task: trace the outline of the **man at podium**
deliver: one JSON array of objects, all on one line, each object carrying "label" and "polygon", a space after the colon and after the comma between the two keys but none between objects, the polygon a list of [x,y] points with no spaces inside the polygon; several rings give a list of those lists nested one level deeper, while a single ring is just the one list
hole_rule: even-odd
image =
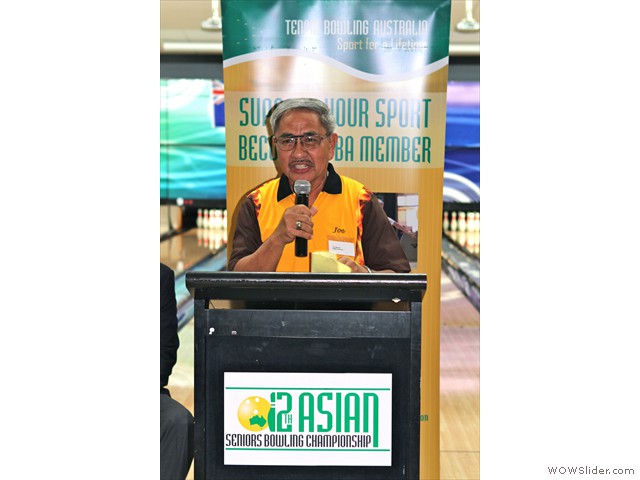
[{"label": "man at podium", "polygon": [[335,271],[403,273],[411,272],[411,268],[400,242],[387,216],[375,195],[358,181],[338,174],[329,162],[333,157],[338,136],[335,132],[336,121],[325,102],[313,98],[295,98],[282,101],[274,109],[270,117],[274,157],[280,164],[282,172],[280,177],[266,182],[247,195],[239,205],[235,232],[228,267],[230,271],[262,271],[307,272],[312,270],[312,261],[325,262],[332,257],[336,259]]}]

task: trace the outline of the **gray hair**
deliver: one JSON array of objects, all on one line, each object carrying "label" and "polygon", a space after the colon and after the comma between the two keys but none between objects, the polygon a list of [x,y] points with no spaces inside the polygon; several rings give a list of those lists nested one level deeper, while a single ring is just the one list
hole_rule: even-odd
[{"label": "gray hair", "polygon": [[311,110],[319,115],[321,124],[326,130],[326,134],[331,135],[335,131],[336,122],[327,105],[319,99],[311,98],[294,98],[284,100],[276,105],[270,117],[270,122],[273,134],[277,131],[281,118],[288,111],[296,109],[300,109]]}]

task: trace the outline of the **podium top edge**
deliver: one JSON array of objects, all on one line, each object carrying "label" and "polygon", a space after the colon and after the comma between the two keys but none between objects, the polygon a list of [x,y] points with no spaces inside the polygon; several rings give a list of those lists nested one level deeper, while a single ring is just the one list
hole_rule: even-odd
[{"label": "podium top edge", "polygon": [[186,273],[187,286],[196,286],[191,284],[203,281],[207,282],[216,281],[226,282],[241,281],[270,281],[280,283],[296,283],[300,282],[309,283],[333,283],[361,285],[368,283],[390,282],[396,284],[414,284],[418,286],[423,285],[426,289],[427,274],[403,273],[330,273],[300,272],[245,272],[223,271],[195,271]]},{"label": "podium top edge", "polygon": [[299,288],[320,290],[339,289],[361,289],[372,288],[393,291],[411,291],[425,293],[427,286],[427,274],[399,273],[374,273],[370,274],[340,273],[279,272],[240,272],[218,271],[213,272],[201,271],[195,272],[187,272],[185,282],[188,289],[242,289],[250,288],[255,289],[269,289],[273,290],[290,289],[295,290]]}]

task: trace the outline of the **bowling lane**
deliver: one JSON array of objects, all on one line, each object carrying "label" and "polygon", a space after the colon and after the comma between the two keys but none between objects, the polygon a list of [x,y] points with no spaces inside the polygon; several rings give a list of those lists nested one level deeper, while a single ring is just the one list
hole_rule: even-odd
[{"label": "bowling lane", "polygon": [[467,298],[479,312],[480,306],[480,211],[469,210],[471,211],[453,210],[449,211],[445,208],[443,212],[442,237],[442,270],[453,282]]},{"label": "bowling lane", "polygon": [[226,242],[227,238],[226,228],[193,228],[174,235],[161,241],[160,246],[160,261],[173,269],[175,276],[175,291],[178,310],[178,326],[179,330],[193,318],[193,300],[185,285],[185,275],[187,271],[203,270],[210,271],[218,271],[226,268],[227,258]]},{"label": "bowling lane", "polygon": [[[443,213],[442,229],[443,234],[453,244],[467,255],[475,258],[476,260],[480,261],[480,219],[479,204],[472,204],[472,208],[477,205],[478,211],[472,210],[468,211],[458,210],[448,210],[446,203]],[[456,204],[460,206],[465,204]]]},{"label": "bowling lane", "polygon": [[160,242],[160,261],[173,269],[177,277],[189,270],[204,260],[217,255],[226,248],[227,234],[226,229],[214,229],[194,228],[184,232],[173,236]]},{"label": "bowling lane", "polygon": [[441,267],[443,273],[447,275],[479,312],[480,308],[480,264],[479,260],[462,249],[446,235],[443,235],[442,240]]},{"label": "bowling lane", "polygon": [[[173,269],[176,278],[204,260],[216,255],[226,247],[227,237],[226,209],[197,209],[197,219],[194,211],[189,211],[175,205],[160,205],[160,261]],[[210,216],[213,221],[208,221]]]},{"label": "bowling lane", "polygon": [[446,237],[467,255],[474,258],[478,261],[480,260],[480,231],[474,231],[468,232],[462,231],[449,231],[443,233]]}]

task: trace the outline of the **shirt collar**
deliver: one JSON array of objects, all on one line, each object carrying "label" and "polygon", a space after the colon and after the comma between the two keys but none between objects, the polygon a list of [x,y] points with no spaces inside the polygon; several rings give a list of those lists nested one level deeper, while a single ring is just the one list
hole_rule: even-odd
[{"label": "shirt collar", "polygon": [[[332,164],[330,162],[327,169],[328,175],[322,190],[323,191],[330,194],[340,194],[342,191],[342,184],[340,177],[334,169]],[[282,174],[279,183],[277,197],[277,201],[280,201],[285,198],[294,193],[291,189],[289,181],[286,175]]]}]

